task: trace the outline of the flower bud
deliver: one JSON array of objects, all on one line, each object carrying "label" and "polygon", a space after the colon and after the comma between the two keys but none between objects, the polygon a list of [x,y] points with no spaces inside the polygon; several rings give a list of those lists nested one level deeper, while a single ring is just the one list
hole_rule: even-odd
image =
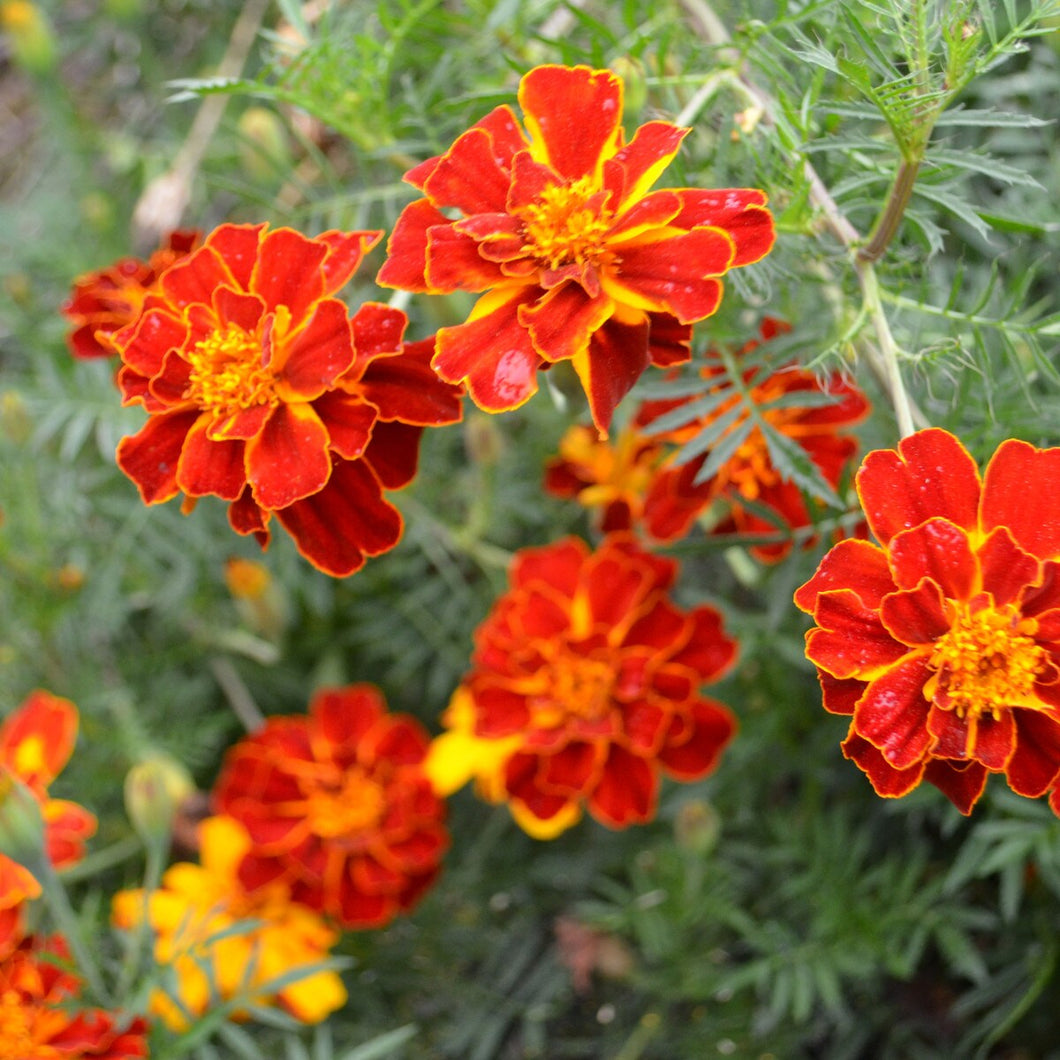
[{"label": "flower bud", "polygon": [[243,170],[250,177],[259,180],[275,179],[278,173],[286,173],[292,165],[286,130],[282,121],[274,111],[258,106],[246,108],[237,123],[240,135],[239,154]]},{"label": "flower bud", "polygon": [[45,844],[45,827],[40,802],[30,789],[6,768],[0,768],[0,852],[35,874],[46,861]]},{"label": "flower bud", "polygon": [[236,604],[242,619],[250,629],[272,641],[279,640],[287,626],[289,615],[288,599],[283,590],[272,578],[269,570],[263,563],[239,557],[231,557],[226,561],[224,573],[225,582]]},{"label": "flower bud", "polygon": [[716,846],[720,830],[720,818],[711,804],[705,801],[696,800],[683,803],[678,809],[674,823],[675,841],[680,848],[692,854],[706,855]]},{"label": "flower bud", "polygon": [[126,811],[135,828],[144,839],[169,833],[180,804],[196,790],[190,775],[183,765],[171,757],[161,753],[155,753],[132,767],[125,778],[124,791]]},{"label": "flower bud", "polygon": [[493,417],[489,415],[471,414],[466,419],[464,429],[465,448],[469,458],[473,463],[488,467],[493,466],[500,458],[503,442]]},{"label": "flower bud", "polygon": [[627,116],[630,121],[637,119],[646,102],[647,96],[647,87],[643,64],[637,59],[620,54],[610,65],[610,69],[622,79],[624,84],[624,105]]},{"label": "flower bud", "polygon": [[54,67],[56,59],[56,48],[54,34],[46,15],[33,3],[28,0],[1,0],[0,5],[0,23],[10,42],[13,56],[16,62],[29,72],[39,74],[47,73]]}]

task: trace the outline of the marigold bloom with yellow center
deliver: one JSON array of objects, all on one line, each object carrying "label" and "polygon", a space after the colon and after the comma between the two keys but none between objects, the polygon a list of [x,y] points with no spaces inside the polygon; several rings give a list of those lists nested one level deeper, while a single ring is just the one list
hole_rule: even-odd
[{"label": "marigold bloom with yellow center", "polygon": [[155,287],[159,277],[168,267],[189,254],[201,241],[201,233],[195,230],[177,230],[172,232],[147,261],[128,257],[102,269],[80,276],[74,281],[71,295],[61,307],[61,313],[72,323],[72,330],[67,337],[68,346],[75,357],[86,359],[113,356],[116,352],[111,340],[113,333],[134,321],[139,314],[147,296]]},{"label": "marigold bloom with yellow center", "polygon": [[61,965],[69,962],[69,951],[60,936],[49,938],[26,938],[18,947],[0,960],[0,1060],[130,1060],[147,1057],[146,1025],[142,1017],[128,1021],[101,1009],[76,1006],[82,985],[77,977],[63,970]]},{"label": "marigold bloom with yellow center", "polygon": [[[85,841],[96,831],[96,818],[75,802],[49,798],[47,788],[67,763],[74,749],[78,727],[77,708],[70,701],[39,689],[30,694],[22,704],[0,724],[0,777],[12,777],[24,784],[39,802],[43,820],[45,853],[56,869],[70,866],[83,858]],[[0,956],[18,942],[21,935],[21,915],[24,901],[40,896],[40,885],[29,871],[4,854],[0,854]]]},{"label": "marigold bloom with yellow center", "polygon": [[251,845],[238,867],[240,879],[251,892],[279,880],[289,887],[294,899],[323,912],[346,928],[378,927],[411,908],[436,879],[448,841],[444,803],[435,796],[423,768],[429,738],[417,721],[409,716],[388,713],[380,692],[367,684],[318,691],[310,704],[308,717],[270,717],[263,728],[230,749],[214,792],[218,809],[240,821],[250,833]]},{"label": "marigold bloom with yellow center", "polygon": [[795,603],[814,618],[805,653],[818,669],[826,710],[852,717],[843,752],[865,772],[880,796],[901,797],[926,779],[940,789],[967,815],[983,791],[989,773],[1004,773],[1013,791],[1034,799],[1055,788],[1060,778],[1060,503],[1046,485],[1060,476],[1060,449],[1038,449],[1022,441],[1004,441],[981,474],[969,454],[952,434],[933,428],[904,439],[896,450],[870,452],[857,475],[857,487],[868,523],[879,544],[855,540],[841,542],[825,556],[814,576],[796,592]]},{"label": "marigold bloom with yellow center", "polygon": [[472,665],[443,719],[450,731],[435,740],[427,767],[439,791],[447,793],[473,777],[481,794],[492,801],[506,801],[519,825],[537,838],[551,838],[577,822],[585,808],[599,821],[616,829],[651,819],[655,811],[661,772],[681,781],[702,778],[714,768],[737,726],[728,708],[700,694],[700,687],[721,677],[735,661],[736,643],[723,632],[721,614],[705,605],[684,613],[671,603],[668,595],[677,574],[677,562],[644,553],[627,533],[610,534],[594,553],[576,537],[517,553],[511,569],[510,588],[476,632]]},{"label": "marigold bloom with yellow center", "polygon": [[517,407],[537,392],[537,371],[559,361],[571,361],[585,389],[595,426],[606,433],[614,409],[649,364],[667,365],[688,359],[691,324],[712,315],[721,301],[723,275],[730,269],[757,261],[771,249],[775,232],[764,192],[754,189],[651,189],[690,131],[658,120],[643,125],[627,143],[622,130],[623,84],[610,70],[544,65],[524,75],[517,93],[525,121],[525,134],[510,106],[499,106],[456,140],[447,152],[412,169],[404,177],[425,196],[406,207],[395,226],[378,282],[385,286],[432,293],[483,292],[464,324],[439,330],[433,366],[443,379],[465,383],[478,406],[493,413]]},{"label": "marigold bloom with yellow center", "polygon": [[217,816],[200,823],[200,864],[179,863],[169,867],[156,891],[128,890],[114,896],[112,917],[119,928],[132,929],[146,919],[155,935],[154,960],[172,972],[171,992],[159,989],[152,994],[150,1007],[173,1031],[185,1030],[190,1020],[222,1002],[240,998],[258,1005],[277,1005],[304,1023],[317,1023],[344,1004],[348,995],[339,976],[333,970],[313,971],[299,977],[297,972],[322,962],[339,936],[314,911],[291,900],[288,888],[279,881],[248,894],[239,878],[239,865],[251,844],[244,828],[233,819]]},{"label": "marigold bloom with yellow center", "polygon": [[[814,520],[799,485],[780,474],[761,429],[756,423],[714,474],[697,481],[712,452],[746,426],[750,413],[739,409],[742,397],[736,394],[712,404],[707,415],[691,414],[688,422],[652,436],[655,442],[672,450],[663,468],[653,477],[643,500],[643,529],[657,541],[673,541],[687,534],[695,520],[714,502],[723,501],[728,513],[712,528],[713,532],[747,535],[774,535],[778,527],[751,508],[749,503],[771,510],[790,530],[812,525]],[[846,430],[866,418],[872,406],[856,384],[837,375],[819,376],[792,363],[765,373],[759,365],[745,370],[742,382],[763,421],[805,452],[829,487],[836,488],[857,450],[857,440]],[[633,421],[641,431],[650,432],[653,423],[664,415],[675,416],[684,404],[692,411],[698,402],[718,392],[715,388],[726,375],[719,353],[710,352],[702,372],[706,385],[705,391],[677,400],[644,402]],[[676,451],[713,423],[726,422],[726,427],[712,449],[682,464],[675,463]],[[753,546],[750,551],[761,562],[775,562],[789,555],[791,540]],[[786,323],[767,317],[760,327],[763,342],[791,330]],[[743,357],[761,344],[751,339],[738,353]],[[820,403],[825,394],[834,400],[829,404]]]},{"label": "marigold bloom with yellow center", "polygon": [[165,271],[136,319],[111,337],[124,363],[118,378],[126,404],[142,404],[149,416],[144,428],[120,442],[117,461],[149,505],[185,494],[184,511],[208,494],[229,502],[229,522],[239,534],[252,534],[266,547],[273,513],[309,561],[329,574],[342,577],[360,569],[366,558],[394,547],[403,531],[400,514],[383,493],[406,486],[415,475],[422,428],[460,420],[459,390],[438,379],[428,366],[434,343],[403,344],[406,315],[379,303],[365,303],[350,321],[345,304],[333,295],[350,279],[365,252],[381,237],[377,232],[328,232],[311,239],[287,228],[268,231],[265,225],[222,225],[197,249]]}]

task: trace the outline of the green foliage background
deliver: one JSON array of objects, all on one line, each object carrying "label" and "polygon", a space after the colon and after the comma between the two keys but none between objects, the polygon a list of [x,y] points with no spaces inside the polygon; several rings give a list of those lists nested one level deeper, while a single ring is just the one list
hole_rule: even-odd
[{"label": "green foliage background", "polygon": [[[1056,300],[1060,6],[1052,0],[795,0],[623,2],[336,0],[311,24],[295,0],[271,6],[242,79],[213,78],[241,5],[200,0],[54,0],[40,5],[56,29],[57,64],[27,72],[7,48],[0,75],[0,702],[8,711],[37,685],[74,699],[83,713],[78,753],[55,788],[99,813],[100,833],[70,886],[83,926],[116,975],[123,955],[105,928],[110,893],[141,881],[144,860],[123,812],[119,777],[153,748],[171,752],[208,789],[225,748],[243,732],[231,702],[249,697],[265,713],[298,713],[318,684],[369,680],[432,729],[467,664],[472,632],[502,587],[510,550],[592,530],[581,509],[541,495],[541,471],[567,425],[585,417],[577,387],[561,375],[523,410],[427,434],[418,483],[395,498],[408,522],[403,544],[342,583],[311,570],[282,536],[264,557],[286,607],[282,633],[255,627],[224,589],[224,559],[258,553],[228,529],[221,504],[146,509],[112,460],[116,440],[139,425],[140,413],[119,408],[110,364],[73,362],[58,311],[74,276],[135,251],[129,217],[142,188],[171,164],[202,98],[225,94],[229,107],[198,168],[184,222],[207,230],[223,220],[274,222],[303,229],[389,227],[413,193],[399,177],[513,93],[520,74],[541,61],[615,66],[627,77],[627,129],[656,116],[695,127],[665,185],[767,188],[778,221],[778,246],[763,264],[732,274],[722,312],[697,329],[697,347],[744,343],[767,312],[794,324],[780,352],[813,366],[851,371],[877,406],[862,432],[866,449],[896,442],[879,321],[886,319],[916,422],[951,428],[981,461],[1006,437],[1059,445]],[[738,713],[742,731],[715,775],[701,784],[666,787],[656,823],[619,834],[587,822],[552,843],[537,843],[465,790],[451,800],[452,848],[442,880],[413,916],[382,931],[344,937],[350,1004],[322,1027],[306,1031],[270,1013],[246,1025],[208,1019],[181,1043],[158,1031],[154,1057],[442,1058],[993,1057],[1059,1057],[1060,820],[995,783],[967,821],[933,788],[885,803],[838,750],[845,723],[823,713],[791,594],[819,562],[821,545],[764,570],[727,542],[696,536],[671,551],[683,559],[682,601],[716,603],[742,641],[740,666],[714,693]],[[558,955],[557,917],[587,925],[614,960],[579,991]],[[462,319],[467,300],[411,299],[412,337]],[[266,150],[240,118],[252,106],[274,114],[283,147]],[[391,296],[372,287],[378,250],[345,294],[351,304]],[[812,489],[814,470],[777,451],[788,473]],[[293,56],[279,23],[299,28],[308,43]],[[909,184],[910,198],[899,220],[886,207]],[[667,386],[648,377],[640,393],[663,396]],[[307,114],[328,131],[310,136]]]}]

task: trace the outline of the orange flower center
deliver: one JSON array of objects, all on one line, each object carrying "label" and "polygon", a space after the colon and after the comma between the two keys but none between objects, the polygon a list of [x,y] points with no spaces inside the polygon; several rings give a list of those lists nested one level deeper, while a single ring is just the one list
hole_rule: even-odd
[{"label": "orange flower center", "polygon": [[274,374],[262,364],[263,352],[260,339],[231,322],[223,329],[219,329],[197,344],[186,356],[191,368],[186,398],[205,410],[225,414],[276,402]]},{"label": "orange flower center", "polygon": [[524,253],[536,258],[544,267],[555,269],[571,264],[599,264],[604,255],[606,238],[611,226],[612,213],[590,201],[598,191],[591,177],[584,177],[570,184],[559,184],[546,187],[537,201],[516,211],[523,221]]},{"label": "orange flower center", "polygon": [[548,676],[549,687],[539,702],[534,704],[534,724],[545,727],[558,727],[570,719],[599,720],[605,718],[611,709],[612,699],[611,693],[615,680],[615,670],[608,663],[590,658],[569,655],[555,661]]},{"label": "orange flower center", "polygon": [[60,1023],[49,1028],[47,1024],[54,1024],[56,1013],[49,1019],[47,1013],[33,1004],[26,1004],[21,994],[17,990],[10,989],[0,992],[0,1060],[25,1060],[31,1056],[34,1060],[50,1060],[61,1057],[59,1051],[41,1041],[51,1033],[61,1028],[62,1017],[59,1016]]},{"label": "orange flower center", "polygon": [[973,613],[966,605],[957,605],[957,615],[950,631],[937,640],[930,658],[930,666],[937,672],[925,686],[925,694],[930,700],[940,688],[960,717],[975,719],[989,711],[996,721],[1003,710],[1015,706],[1034,706],[1038,704],[1033,692],[1036,678],[1043,672],[1046,653],[1026,632],[1027,622],[1021,622],[1017,609],[1011,605],[1000,608],[986,607]]},{"label": "orange flower center", "polygon": [[326,838],[355,835],[370,830],[379,823],[384,813],[386,802],[383,787],[358,768],[354,767],[313,789],[308,798],[307,816],[312,830],[316,835]]}]

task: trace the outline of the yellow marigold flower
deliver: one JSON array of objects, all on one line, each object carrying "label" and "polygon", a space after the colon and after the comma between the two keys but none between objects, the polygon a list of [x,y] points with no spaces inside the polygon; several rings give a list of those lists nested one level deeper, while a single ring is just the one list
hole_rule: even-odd
[{"label": "yellow marigold flower", "polygon": [[244,828],[231,818],[220,816],[207,819],[200,827],[200,865],[179,862],[168,869],[158,890],[146,894],[142,889],[124,891],[115,896],[112,913],[117,927],[133,929],[146,917],[155,935],[154,960],[172,970],[171,993],[157,989],[151,998],[150,1009],[175,1031],[187,1029],[189,1019],[203,1014],[211,1005],[243,996],[257,1004],[277,1004],[303,1023],[317,1023],[344,1004],[348,995],[339,976],[334,971],[316,971],[272,991],[268,984],[325,959],[338,936],[315,912],[289,899],[289,888],[281,883],[259,889],[253,896],[247,894],[238,877],[238,866],[251,843]]}]

